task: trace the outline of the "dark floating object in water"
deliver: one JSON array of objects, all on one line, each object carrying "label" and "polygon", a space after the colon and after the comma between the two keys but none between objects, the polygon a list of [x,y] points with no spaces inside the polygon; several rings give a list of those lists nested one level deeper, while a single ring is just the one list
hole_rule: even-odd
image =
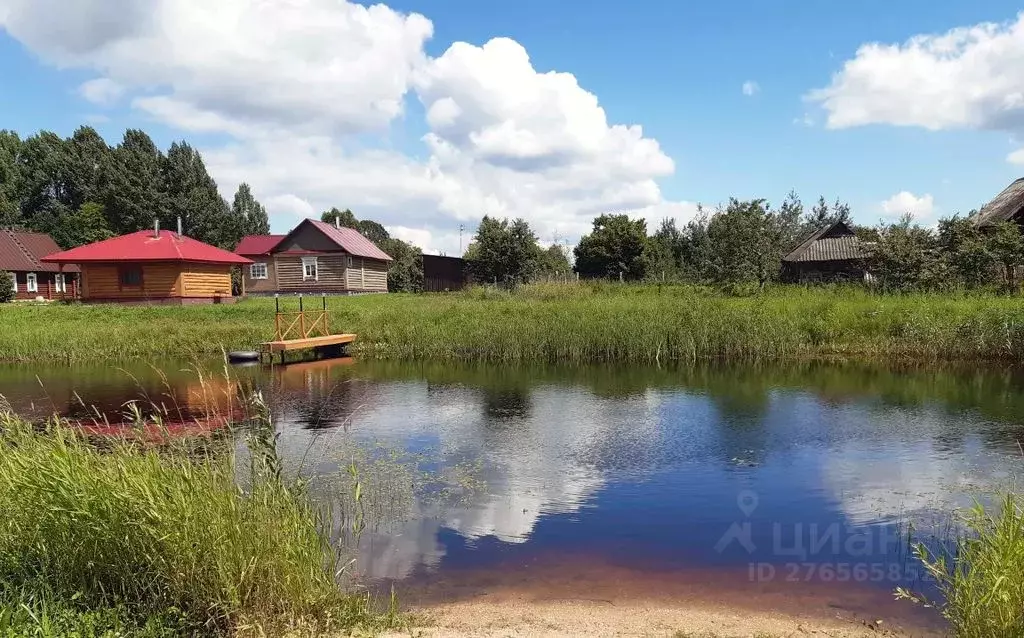
[{"label": "dark floating object in water", "polygon": [[260,353],[256,351],[233,351],[228,353],[228,360],[233,363],[238,363],[258,361],[260,357]]}]

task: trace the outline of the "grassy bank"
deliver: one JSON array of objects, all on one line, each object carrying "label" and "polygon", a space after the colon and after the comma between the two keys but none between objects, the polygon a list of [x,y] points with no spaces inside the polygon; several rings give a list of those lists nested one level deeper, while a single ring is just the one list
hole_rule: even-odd
[{"label": "grassy bank", "polygon": [[[575,285],[537,284],[512,293],[481,288],[448,295],[384,295],[328,299],[334,328],[359,333],[356,351],[363,356],[390,359],[569,362],[624,362],[647,363],[715,359],[762,360],[841,356],[913,359],[1018,360],[1024,353],[1024,306],[1020,299],[990,295],[920,294],[880,295],[857,288],[777,288],[749,297],[736,297],[700,288],[681,286],[593,284]],[[273,299],[249,299],[234,305],[193,307],[51,306],[0,306],[0,358],[10,361],[52,360],[77,361],[207,355],[230,349],[251,347],[273,334]]]},{"label": "grassy bank", "polygon": [[[343,593],[335,581],[343,562],[328,541],[329,522],[323,520],[300,487],[284,484],[273,462],[273,453],[253,454],[249,468],[237,467],[229,440],[220,445],[164,444],[158,448],[129,440],[107,440],[99,446],[54,420],[45,431],[33,429],[10,414],[0,414],[0,595],[0,636],[128,635],[159,636],[227,634],[242,635],[277,635],[288,630],[311,635],[385,626],[394,619],[374,613],[367,595]],[[245,491],[238,488],[238,477],[244,477]]]}]

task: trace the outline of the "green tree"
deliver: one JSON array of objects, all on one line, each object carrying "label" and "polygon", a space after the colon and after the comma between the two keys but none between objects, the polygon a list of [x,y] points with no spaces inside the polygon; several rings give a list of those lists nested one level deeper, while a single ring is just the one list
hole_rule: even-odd
[{"label": "green tree", "polygon": [[68,158],[68,208],[77,209],[87,202],[97,202],[102,200],[105,189],[106,173],[110,165],[112,150],[93,127],[83,126],[78,128],[66,143]]},{"label": "green tree", "polygon": [[0,130],[0,227],[19,225],[21,220],[21,179],[19,165],[22,143],[17,133],[6,130]]},{"label": "green tree", "polygon": [[849,205],[841,202],[837,199],[832,206],[829,206],[824,197],[820,196],[818,202],[813,206],[811,211],[805,218],[806,225],[813,231],[831,223],[838,222],[850,223],[851,219],[851,213]]},{"label": "green tree", "polygon": [[372,220],[359,220],[355,227],[362,235],[380,247],[382,244],[391,238],[384,226],[377,222]]},{"label": "green tree", "polygon": [[1014,222],[1006,221],[995,225],[990,232],[988,245],[995,258],[1002,267],[1006,284],[1011,291],[1017,291],[1016,271],[1024,262],[1024,239],[1021,234],[1020,229]]},{"label": "green tree", "polygon": [[539,268],[541,251],[537,243],[537,238],[524,219],[518,219],[511,222],[507,219],[498,220],[485,215],[478,227],[472,259],[467,259],[469,269],[472,275],[477,281],[516,284],[530,281]]},{"label": "green tree", "polygon": [[564,247],[556,243],[550,246],[546,249],[542,250],[539,256],[538,271],[546,275],[556,275],[567,276],[572,270]]},{"label": "green tree", "polygon": [[4,303],[12,301],[15,296],[15,292],[13,282],[11,278],[11,274],[5,271],[0,270],[0,303]]},{"label": "green tree", "polygon": [[61,248],[66,249],[109,238],[113,235],[108,228],[106,216],[102,204],[94,202],[86,202],[79,209],[72,211],[64,209],[58,214],[51,211],[43,211],[34,218],[33,229],[50,235]]},{"label": "green tree", "polygon": [[783,253],[786,247],[785,240],[789,233],[763,199],[744,201],[731,199],[728,206],[710,219],[707,229],[707,240],[713,251],[710,257],[710,278],[720,284],[756,283],[762,288],[779,275]]},{"label": "green tree", "polygon": [[125,132],[121,143],[111,153],[109,166],[105,176],[105,190],[102,201],[107,216],[109,230],[118,235],[137,231],[152,226],[155,217],[166,221],[171,217],[163,184],[162,172],[164,156],[145,132],[135,129],[130,129]]},{"label": "green tree", "polygon": [[243,182],[239,186],[234,196],[231,209],[232,223],[240,228],[239,237],[246,235],[265,235],[270,233],[268,216],[265,208],[255,199],[248,184]]},{"label": "green tree", "polygon": [[70,206],[71,199],[69,153],[65,141],[52,132],[42,131],[24,140],[20,150],[19,164],[20,194],[21,208],[25,223],[34,228],[42,222],[33,220],[38,216],[60,217]]},{"label": "green tree", "polygon": [[989,240],[971,219],[959,216],[939,220],[937,242],[941,258],[950,275],[951,282],[969,286],[979,286],[990,282],[996,266],[996,259],[989,246]]},{"label": "green tree", "polygon": [[396,238],[389,237],[379,242],[375,242],[383,251],[393,258],[388,271],[388,292],[419,292],[423,285],[423,274],[422,253],[420,249],[414,245]]},{"label": "green tree", "polygon": [[350,209],[340,210],[333,206],[330,210],[324,211],[321,215],[321,221],[332,224],[337,224],[343,227],[358,229],[358,221]]},{"label": "green tree", "polygon": [[940,284],[943,279],[942,265],[938,253],[938,246],[936,238],[930,230],[912,223],[912,215],[906,214],[896,223],[883,226],[878,230],[878,240],[873,248],[870,260],[871,271],[882,287],[892,290],[926,289]]},{"label": "green tree", "polygon": [[632,220],[626,215],[603,214],[594,219],[592,232],[582,237],[574,250],[576,271],[585,277],[622,277],[629,280],[638,280],[643,278],[647,264],[643,256],[647,246],[646,223],[643,219]]},{"label": "green tree", "polygon": [[169,225],[174,225],[176,215],[182,218],[185,233],[199,240],[222,248],[232,249],[241,237],[242,229],[232,217],[230,206],[219,194],[216,183],[207,171],[201,155],[186,142],[176,142],[171,145],[163,162],[162,179],[165,190],[167,211],[162,220]]},{"label": "green tree", "polygon": [[[790,191],[776,212],[781,234],[781,239],[784,252],[794,248],[805,235],[819,228],[809,229],[804,222],[804,205],[795,191]],[[820,199],[819,206],[824,202]],[[848,215],[848,207],[846,209]]]}]

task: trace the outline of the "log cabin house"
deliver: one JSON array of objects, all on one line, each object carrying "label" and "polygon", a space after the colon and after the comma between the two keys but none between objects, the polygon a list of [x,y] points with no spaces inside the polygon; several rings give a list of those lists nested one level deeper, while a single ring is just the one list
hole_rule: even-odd
[{"label": "log cabin house", "polygon": [[817,282],[860,281],[870,278],[867,269],[869,254],[869,247],[859,240],[855,232],[845,223],[840,221],[828,224],[813,233],[782,259],[782,277],[784,281],[795,283]]},{"label": "log cabin house", "polygon": [[254,262],[243,271],[243,290],[245,294],[330,294],[387,293],[387,273],[392,258],[356,230],[307,218],[286,235],[257,235],[244,237],[235,249],[235,253]]},{"label": "log cabin house", "polygon": [[56,265],[44,262],[43,258],[59,250],[58,246],[48,234],[0,229],[0,271],[4,271],[14,284],[15,300],[30,300],[38,298],[49,300],[69,298],[76,298],[78,289],[78,268],[73,266],[60,270]]},{"label": "log cabin house", "polygon": [[245,267],[252,263],[248,259],[171,231],[160,231],[158,223],[154,230],[144,230],[48,255],[42,261],[57,265],[61,273],[72,263],[81,267],[81,297],[84,302],[149,303],[180,304],[233,302],[230,270],[235,266]]}]

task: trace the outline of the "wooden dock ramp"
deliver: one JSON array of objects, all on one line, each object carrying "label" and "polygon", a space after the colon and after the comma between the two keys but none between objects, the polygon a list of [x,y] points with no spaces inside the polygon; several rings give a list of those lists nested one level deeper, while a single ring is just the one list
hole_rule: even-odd
[{"label": "wooden dock ramp", "polygon": [[299,311],[280,311],[280,297],[275,294],[275,334],[273,340],[260,344],[261,359],[264,354],[272,359],[274,354],[280,353],[283,364],[286,351],[318,350],[328,348],[339,348],[356,341],[356,333],[332,333],[329,324],[329,314],[326,307],[326,295],[321,296],[321,309],[305,309],[303,297],[300,293],[298,297]]}]

